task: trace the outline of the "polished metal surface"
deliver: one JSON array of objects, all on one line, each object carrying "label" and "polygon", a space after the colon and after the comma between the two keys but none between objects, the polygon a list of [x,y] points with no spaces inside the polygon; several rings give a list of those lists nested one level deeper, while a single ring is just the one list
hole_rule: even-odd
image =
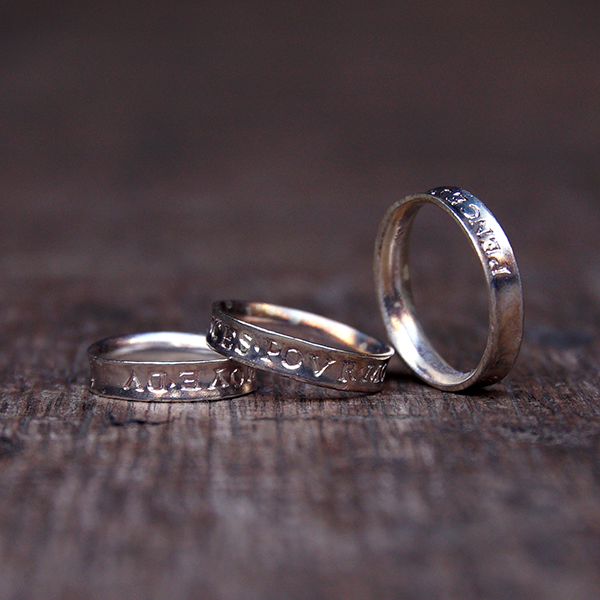
[{"label": "polished metal surface", "polygon": [[250,366],[312,384],[347,391],[375,392],[381,389],[388,361],[394,352],[392,348],[344,324],[303,311],[269,304],[254,302],[225,301],[213,303],[212,322],[207,338],[208,344],[218,352]]},{"label": "polished metal surface", "polygon": [[245,394],[255,389],[255,371],[251,368],[221,356],[209,348],[203,335],[174,332],[152,332],[104,339],[93,344],[87,349],[90,366],[89,390],[98,395],[129,400],[163,402],[207,400],[213,400]]},{"label": "polished metal surface", "polygon": [[[381,224],[376,242],[375,259],[375,278],[380,307],[391,341],[402,358],[417,375],[429,384],[442,390],[457,391],[476,385],[485,386],[499,381],[506,376],[514,364],[521,345],[523,329],[523,299],[519,272],[512,249],[504,232],[494,217],[481,201],[467,191],[452,187],[440,187],[423,194],[409,196],[390,207]],[[470,241],[482,265],[488,287],[489,309],[489,329],[487,343],[482,357],[476,368],[468,372],[459,371],[451,367],[432,346],[417,319],[412,292],[408,260],[410,231],[417,212],[426,203],[431,203],[443,209],[458,223]]]}]

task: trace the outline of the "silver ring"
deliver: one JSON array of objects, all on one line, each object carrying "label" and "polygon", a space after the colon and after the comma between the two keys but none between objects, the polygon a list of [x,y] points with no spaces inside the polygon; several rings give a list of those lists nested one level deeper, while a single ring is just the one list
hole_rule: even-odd
[{"label": "silver ring", "polygon": [[92,344],[88,349],[90,368],[89,390],[98,395],[129,400],[163,402],[205,400],[213,400],[241,395],[253,391],[256,385],[255,370],[223,357],[209,348],[203,335],[173,332],[154,332],[129,335],[105,339]]},{"label": "silver ring", "polygon": [[395,351],[389,346],[346,325],[311,313],[275,305],[255,302],[224,301],[213,303],[211,325],[207,338],[208,344],[218,352],[250,366],[305,382],[331,388],[348,391],[376,392],[381,389],[388,361]]},{"label": "silver ring", "polygon": [[[392,343],[409,367],[422,379],[434,387],[449,391],[459,391],[474,385],[489,385],[499,381],[506,376],[514,364],[521,345],[523,328],[523,298],[519,272],[512,249],[504,232],[494,217],[481,201],[467,191],[452,187],[440,187],[423,194],[409,196],[390,207],[381,224],[377,238],[375,256],[375,276],[380,308]],[[488,287],[489,309],[489,332],[484,354],[476,368],[468,372],[459,371],[449,366],[429,342],[416,316],[408,264],[409,240],[411,228],[418,210],[426,203],[431,203],[443,209],[458,223],[469,239],[482,265]]]}]

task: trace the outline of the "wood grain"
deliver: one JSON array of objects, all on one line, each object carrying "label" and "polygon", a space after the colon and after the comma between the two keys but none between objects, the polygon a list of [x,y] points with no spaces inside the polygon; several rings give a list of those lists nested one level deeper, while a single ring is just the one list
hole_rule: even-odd
[{"label": "wood grain", "polygon": [[[234,3],[107,3],[63,3],[59,8],[21,2],[3,9],[0,112],[6,118],[0,160],[0,597],[14,599],[396,599],[587,600],[600,596],[600,300],[598,170],[599,113],[597,7],[594,3],[463,3],[375,4],[368,10],[350,2],[297,5],[264,1],[250,7]],[[212,300],[231,297],[270,301],[314,311],[383,337],[372,281],[372,249],[379,220],[395,198],[443,184],[464,186],[486,202],[505,228],[517,255],[525,289],[526,337],[518,363],[503,384],[466,394],[441,393],[418,382],[396,360],[380,394],[356,397],[264,375],[258,392],[225,402],[160,405],[101,399],[86,392],[86,346],[102,336],[153,330],[205,331]],[[474,361],[486,329],[485,294],[467,246],[441,215],[423,215],[413,251],[423,318],[445,355],[457,363]]]}]

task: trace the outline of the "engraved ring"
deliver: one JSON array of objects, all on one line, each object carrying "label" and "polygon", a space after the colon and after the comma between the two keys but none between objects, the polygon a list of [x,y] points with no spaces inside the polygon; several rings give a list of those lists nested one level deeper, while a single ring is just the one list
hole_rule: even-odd
[{"label": "engraved ring", "polygon": [[[523,329],[523,299],[519,272],[512,249],[504,232],[492,214],[479,199],[462,189],[451,187],[440,187],[423,194],[409,196],[390,207],[381,224],[377,238],[375,254],[375,279],[380,307],[391,341],[408,366],[424,381],[442,390],[459,391],[474,385],[490,385],[503,379],[513,366],[520,348]],[[426,203],[431,203],[443,209],[457,222],[470,241],[482,265],[488,288],[489,331],[484,353],[476,368],[468,372],[459,371],[451,367],[438,353],[427,338],[417,318],[412,292],[408,261],[410,232],[417,212]]]},{"label": "engraved ring", "polygon": [[219,355],[209,348],[204,335],[174,332],[154,332],[121,336],[98,341],[87,348],[90,367],[89,390],[98,395],[129,400],[162,402],[212,400],[242,395],[254,390],[256,383],[255,370]]},{"label": "engraved ring", "polygon": [[376,392],[381,389],[388,361],[394,352],[392,348],[353,328],[327,318],[303,311],[265,303],[233,301],[222,301],[213,304],[211,325],[207,338],[208,344],[218,352],[247,365],[308,383],[346,391]]}]

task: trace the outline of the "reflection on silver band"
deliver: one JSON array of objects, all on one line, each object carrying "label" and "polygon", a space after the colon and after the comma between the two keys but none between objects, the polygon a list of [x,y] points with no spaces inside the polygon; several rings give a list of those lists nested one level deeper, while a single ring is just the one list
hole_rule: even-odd
[{"label": "reflection on silver band", "polygon": [[[489,385],[503,379],[513,366],[520,348],[523,329],[523,302],[520,276],[513,252],[505,233],[486,206],[473,195],[459,188],[440,187],[423,194],[409,196],[390,207],[381,224],[376,244],[375,259],[375,275],[380,307],[392,343],[407,364],[418,376],[431,385],[443,390],[454,391],[462,390],[474,385]],[[412,224],[418,211],[425,203],[431,203],[443,209],[458,223],[469,239],[482,265],[488,287],[489,305],[489,332],[485,351],[478,366],[470,372],[463,372],[453,369],[433,348],[417,320],[408,266],[409,237]]]},{"label": "reflection on silver band", "polygon": [[349,391],[376,392],[381,389],[388,361],[394,352],[392,348],[346,325],[311,313],[275,305],[255,302],[226,301],[213,303],[212,322],[207,338],[208,344],[218,352],[250,366],[309,383],[331,388]]},{"label": "reflection on silver band", "polygon": [[174,332],[152,332],[105,339],[92,344],[88,349],[90,368],[90,391],[99,395],[130,400],[164,402],[206,400],[213,400],[245,394],[255,389],[255,371],[249,367],[223,357],[209,348],[203,335]]}]

